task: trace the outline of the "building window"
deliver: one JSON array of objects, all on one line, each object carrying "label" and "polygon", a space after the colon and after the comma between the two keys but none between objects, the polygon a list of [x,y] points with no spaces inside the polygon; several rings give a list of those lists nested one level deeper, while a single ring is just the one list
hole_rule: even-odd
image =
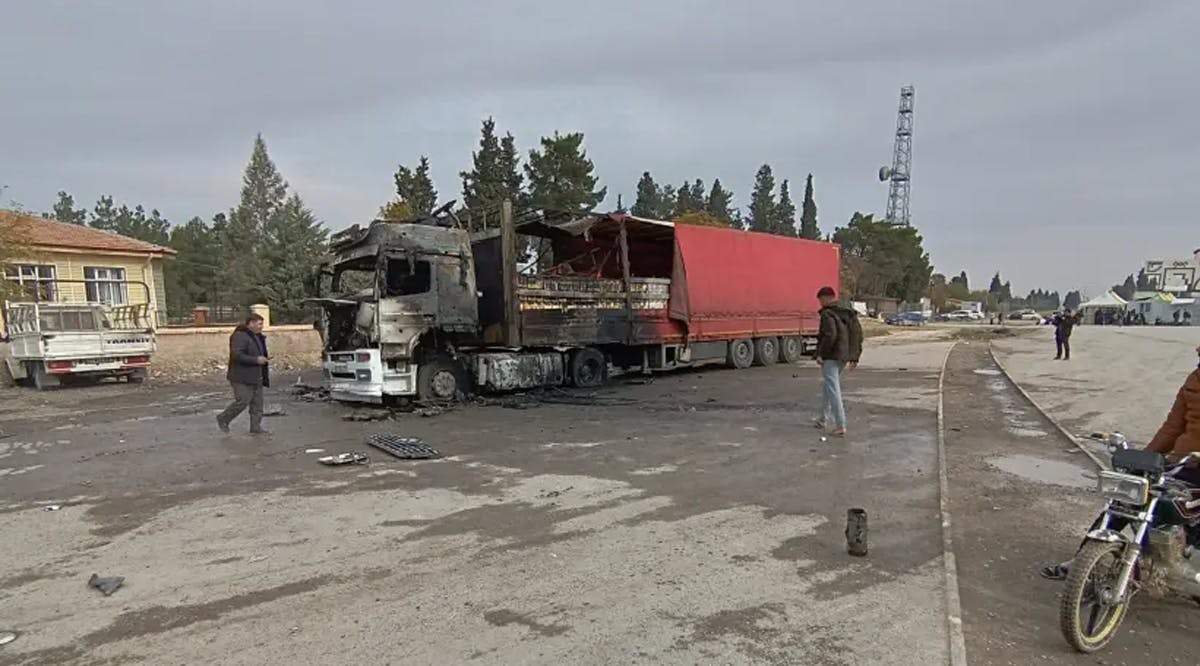
[{"label": "building window", "polygon": [[128,293],[125,281],[125,269],[121,268],[99,267],[84,267],[84,276],[86,283],[86,294],[88,302],[99,303],[110,305],[122,305],[128,303]]},{"label": "building window", "polygon": [[56,268],[52,265],[13,265],[3,267],[4,278],[22,285],[27,296],[30,300],[51,301],[57,300]]}]

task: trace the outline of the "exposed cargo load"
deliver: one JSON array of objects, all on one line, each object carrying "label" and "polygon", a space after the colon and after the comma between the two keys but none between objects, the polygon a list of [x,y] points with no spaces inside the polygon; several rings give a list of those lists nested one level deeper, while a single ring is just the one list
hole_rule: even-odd
[{"label": "exposed cargo load", "polygon": [[[651,371],[717,360],[735,367],[799,360],[816,335],[818,323],[816,292],[821,286],[838,286],[839,258],[837,245],[723,228],[689,226],[610,213],[554,225],[541,221],[513,224],[508,214],[500,228],[476,234],[431,220],[424,223],[373,222],[366,228],[352,227],[331,239],[331,256],[322,268],[334,297],[313,299],[324,307],[325,370],[332,394],[336,399],[382,401],[393,395],[447,400],[478,389],[498,391],[564,384],[595,386],[602,382],[612,368]],[[360,274],[355,285],[345,284],[354,272]]]}]

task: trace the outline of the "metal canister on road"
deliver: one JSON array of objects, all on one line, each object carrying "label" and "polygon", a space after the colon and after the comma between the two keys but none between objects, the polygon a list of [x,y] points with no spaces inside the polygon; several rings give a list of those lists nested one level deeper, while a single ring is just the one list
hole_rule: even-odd
[{"label": "metal canister on road", "polygon": [[867,514],[864,508],[852,508],[848,510],[846,531],[845,532],[848,553],[852,556],[861,557],[868,555],[868,531]]}]

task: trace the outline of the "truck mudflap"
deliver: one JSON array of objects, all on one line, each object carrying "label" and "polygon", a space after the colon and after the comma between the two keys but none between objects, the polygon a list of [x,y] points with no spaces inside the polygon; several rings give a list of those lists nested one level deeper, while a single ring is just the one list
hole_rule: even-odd
[{"label": "truck mudflap", "polygon": [[378,349],[359,349],[351,351],[327,352],[323,368],[331,399],[340,401],[381,403],[385,396],[410,396],[416,394],[416,366],[403,362],[384,364]]},{"label": "truck mudflap", "polygon": [[490,352],[472,355],[473,369],[477,386],[490,391],[508,391],[547,386],[558,386],[564,384],[565,374],[564,354],[557,352],[529,353],[507,352]]}]

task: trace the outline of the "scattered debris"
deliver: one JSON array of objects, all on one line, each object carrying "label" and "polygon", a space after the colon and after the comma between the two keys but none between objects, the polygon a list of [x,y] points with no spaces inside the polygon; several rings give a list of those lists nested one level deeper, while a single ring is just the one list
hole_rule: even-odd
[{"label": "scattered debris", "polygon": [[315,386],[297,381],[291,388],[292,395],[298,399],[309,402],[326,401],[330,398],[328,389],[322,386]]},{"label": "scattered debris", "polygon": [[344,421],[368,422],[386,420],[390,418],[392,414],[389,410],[376,408],[361,408],[345,414],[340,418]]},{"label": "scattered debris", "polygon": [[378,433],[369,436],[366,441],[367,444],[400,459],[427,459],[441,457],[441,453],[418,438],[409,438],[383,433]]},{"label": "scattered debris", "polygon": [[546,499],[558,497],[563,494],[573,489],[573,486],[569,486],[559,490],[550,490],[539,493],[538,497],[542,499]]},{"label": "scattered debris", "polygon": [[307,454],[324,453],[325,449],[321,448],[310,448],[303,451]]},{"label": "scattered debris", "polygon": [[286,416],[286,413],[282,407],[277,405],[273,405],[265,408],[262,414],[265,417],[269,417]]},{"label": "scattered debris", "polygon": [[418,416],[427,418],[439,416],[450,410],[442,406],[432,405],[430,406],[419,407],[413,410],[413,413],[417,414]]},{"label": "scattered debris", "polygon": [[47,511],[53,512],[61,510],[61,505],[55,504],[44,506],[44,510]]},{"label": "scattered debris", "polygon": [[318,462],[331,466],[337,466],[350,464],[365,465],[370,463],[370,458],[363,454],[355,452],[345,452],[343,453],[318,458]]},{"label": "scattered debris", "polygon": [[0,646],[5,645],[14,641],[20,636],[19,631],[3,630],[0,633]]},{"label": "scattered debris", "polygon": [[630,385],[647,385],[651,384],[655,381],[655,377],[638,377],[634,378],[628,379],[624,382]]},{"label": "scattered debris", "polygon": [[99,577],[97,574],[93,573],[88,582],[88,586],[96,589],[102,592],[105,596],[109,596],[123,585],[125,578],[120,576],[112,577]]},{"label": "scattered debris", "polygon": [[252,557],[247,560],[248,563],[254,563],[261,562],[267,560],[269,556],[265,555],[258,555],[253,557]]}]

